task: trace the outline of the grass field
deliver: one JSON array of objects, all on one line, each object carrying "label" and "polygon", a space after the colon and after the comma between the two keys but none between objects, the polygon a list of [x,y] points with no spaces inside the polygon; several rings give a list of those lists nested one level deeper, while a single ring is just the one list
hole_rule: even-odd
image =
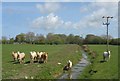
[{"label": "grass field", "polygon": [[[89,79],[118,79],[118,46],[112,46],[111,44],[110,49],[112,52],[111,53],[111,57],[109,61],[107,62],[100,63],[100,62],[103,58],[102,55],[105,50],[106,50],[106,46],[104,45],[89,45],[89,47],[92,51],[96,51],[97,55],[96,59],[94,61],[93,65],[87,66],[85,70],[84,68],[84,71],[80,77],[78,78],[82,79],[86,79],[84,78]],[[98,72],[94,73],[92,75],[88,72],[92,69]]]},{"label": "grass field", "polygon": [[[24,78],[26,76],[30,79],[32,76],[35,79],[55,79],[62,73],[62,69],[63,67],[69,59],[73,62],[73,65],[77,63],[80,60],[81,56],[80,51],[80,47],[77,45],[26,45],[28,44],[24,45],[20,44],[22,45],[14,45],[10,44],[12,45],[2,45],[2,66],[3,64],[2,69],[2,78],[5,79],[17,79]],[[43,51],[48,52],[48,62],[46,63],[40,64],[36,63],[32,64],[26,62],[30,61],[29,54],[30,51]],[[11,57],[11,52],[14,51],[21,51],[25,53],[26,54],[26,58],[25,60],[26,64],[15,64],[11,61],[13,61],[12,55]],[[60,65],[56,64],[59,62],[63,64]],[[79,52],[76,52],[77,51]]]},{"label": "grass field", "polygon": [[1,69],[2,65],[2,45],[0,43],[0,81],[2,78],[2,67]]}]

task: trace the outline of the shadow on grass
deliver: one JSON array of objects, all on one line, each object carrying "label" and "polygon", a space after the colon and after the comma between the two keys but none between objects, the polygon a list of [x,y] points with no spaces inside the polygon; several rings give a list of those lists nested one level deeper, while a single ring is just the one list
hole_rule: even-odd
[{"label": "shadow on grass", "polygon": [[101,60],[100,63],[102,63],[107,62],[105,60]]},{"label": "shadow on grass", "polygon": [[[43,64],[44,62],[43,61],[37,62],[39,61],[35,61],[32,63],[29,61],[27,61],[22,64]],[[16,64],[20,64],[20,62],[18,61],[9,61],[8,63]]]},{"label": "shadow on grass", "polygon": [[31,64],[36,63],[34,64],[38,63],[39,64],[45,63],[41,61],[42,62],[35,61],[32,63],[30,61],[26,61],[25,64]]}]

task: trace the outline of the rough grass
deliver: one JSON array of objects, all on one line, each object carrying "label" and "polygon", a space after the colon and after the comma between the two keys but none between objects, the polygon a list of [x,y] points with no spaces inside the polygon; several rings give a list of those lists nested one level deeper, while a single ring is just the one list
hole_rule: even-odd
[{"label": "rough grass", "polygon": [[0,43],[0,80],[2,80],[2,45]]},{"label": "rough grass", "polygon": [[[24,46],[24,44],[18,45],[14,45],[10,44],[12,45],[2,45],[2,65],[3,63],[2,70],[2,78],[5,79],[16,79],[25,78],[25,76],[29,78],[29,80],[32,76],[35,79],[56,79],[61,73],[62,75],[62,69],[63,67],[69,59],[73,62],[73,66],[74,65],[80,60],[81,56],[80,51],[80,47],[77,45],[29,45],[25,44]],[[31,64],[29,63],[30,59],[29,54],[30,51],[43,51],[48,52],[48,62],[46,63],[41,64],[37,63]],[[26,55],[26,56],[25,60],[26,64],[14,64],[13,59],[11,55],[12,51],[20,51],[25,53]],[[63,64],[60,65],[56,64],[59,62]],[[76,52],[77,51],[79,52]]]},{"label": "rough grass", "polygon": [[[112,46],[111,44],[110,49],[112,52],[111,53],[111,57],[109,61],[107,62],[100,63],[100,61],[104,60],[103,59],[102,55],[105,50],[106,50],[106,46],[104,45],[89,45],[89,48],[92,50],[97,52],[97,56],[95,60],[94,61],[93,65],[90,65],[85,68],[87,69],[84,69],[84,71],[80,77],[78,78],[83,79],[118,79],[118,46]],[[89,72],[91,69],[98,72],[94,73],[91,75]]]}]

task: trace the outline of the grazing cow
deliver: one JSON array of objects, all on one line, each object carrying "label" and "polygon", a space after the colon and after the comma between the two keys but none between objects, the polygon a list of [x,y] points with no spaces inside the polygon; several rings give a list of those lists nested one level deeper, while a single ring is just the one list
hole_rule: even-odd
[{"label": "grazing cow", "polygon": [[33,52],[30,52],[30,56],[31,62],[32,63],[37,60],[37,54],[34,50]]},{"label": "grazing cow", "polygon": [[110,60],[110,51],[106,52],[104,52],[103,55],[103,59],[104,61],[108,61],[109,58]]},{"label": "grazing cow", "polygon": [[41,56],[41,60],[43,63],[47,63],[48,57],[48,53],[44,52]]},{"label": "grazing cow", "polygon": [[44,52],[37,52],[37,59],[39,63],[42,59],[41,57],[42,55],[42,54],[46,53]]},{"label": "grazing cow", "polygon": [[69,71],[72,67],[72,62],[70,60],[66,63],[68,64],[64,66],[66,67],[63,68],[64,71]]},{"label": "grazing cow", "polygon": [[21,54],[18,50],[17,54],[18,52],[18,59],[21,65],[21,63],[24,63],[25,55],[26,54],[22,52]]},{"label": "grazing cow", "polygon": [[17,52],[12,52],[12,56],[15,62],[16,61],[18,60],[18,56]]}]

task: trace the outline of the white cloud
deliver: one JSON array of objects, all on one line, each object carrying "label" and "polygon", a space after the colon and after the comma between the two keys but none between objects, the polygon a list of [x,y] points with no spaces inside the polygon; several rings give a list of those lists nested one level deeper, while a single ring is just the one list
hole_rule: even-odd
[{"label": "white cloud", "polygon": [[40,11],[42,13],[53,13],[60,9],[60,7],[61,7],[59,3],[51,2],[47,2],[43,4],[36,4],[36,6]]},{"label": "white cloud", "polygon": [[79,27],[79,24],[78,23],[74,23],[70,21],[66,21],[66,22],[63,20],[58,16],[53,13],[51,13],[47,16],[43,16],[39,17],[34,20],[33,19],[32,26],[34,28],[39,28],[44,30],[51,31],[51,30],[54,31],[55,29],[64,28],[62,29],[67,29],[74,28],[72,29]]},{"label": "white cloud", "polygon": [[48,16],[44,17],[43,16],[41,17],[36,18],[33,22],[32,25],[34,28],[41,28],[47,30],[52,30],[57,29],[57,28],[62,26],[64,22],[61,18],[57,16],[52,13],[51,12]]},{"label": "white cloud", "polygon": [[97,3],[90,3],[87,5],[80,6],[82,7],[80,9],[84,8],[84,10],[79,12],[81,13],[87,13],[87,16],[86,14],[82,17],[84,18],[79,20],[81,21],[74,22],[70,21],[65,21],[58,16],[53,13],[51,13],[47,16],[42,16],[35,19],[32,24],[34,28],[38,28],[46,30],[50,31],[49,30],[55,31],[53,30],[61,28],[68,29],[76,29],[80,30],[86,28],[84,29],[88,28],[88,29],[90,28],[95,29],[93,28],[100,29],[105,27],[101,27],[103,22],[106,22],[106,19],[102,19],[102,16],[111,16],[115,17],[111,20],[110,18],[110,22],[114,23],[115,24],[114,27],[115,25],[114,29],[116,28],[118,12],[116,11],[118,10],[117,7],[118,9],[117,3],[106,3],[108,2],[104,3],[101,2]]},{"label": "white cloud", "polygon": [[[118,7],[117,3],[112,3],[106,2],[102,3],[104,2],[99,2],[97,3],[91,3],[88,5],[83,7],[83,6],[79,9],[83,9],[82,8],[84,9],[79,11],[82,13],[88,13],[83,19],[82,18],[78,24],[81,26],[80,28],[83,27],[94,27],[98,28],[102,26],[102,22],[106,20],[102,19],[102,16],[112,16],[115,18],[111,20],[115,21],[113,22],[117,22],[118,11],[117,13],[118,9]],[[76,27],[78,30],[79,28],[80,27]]]}]

